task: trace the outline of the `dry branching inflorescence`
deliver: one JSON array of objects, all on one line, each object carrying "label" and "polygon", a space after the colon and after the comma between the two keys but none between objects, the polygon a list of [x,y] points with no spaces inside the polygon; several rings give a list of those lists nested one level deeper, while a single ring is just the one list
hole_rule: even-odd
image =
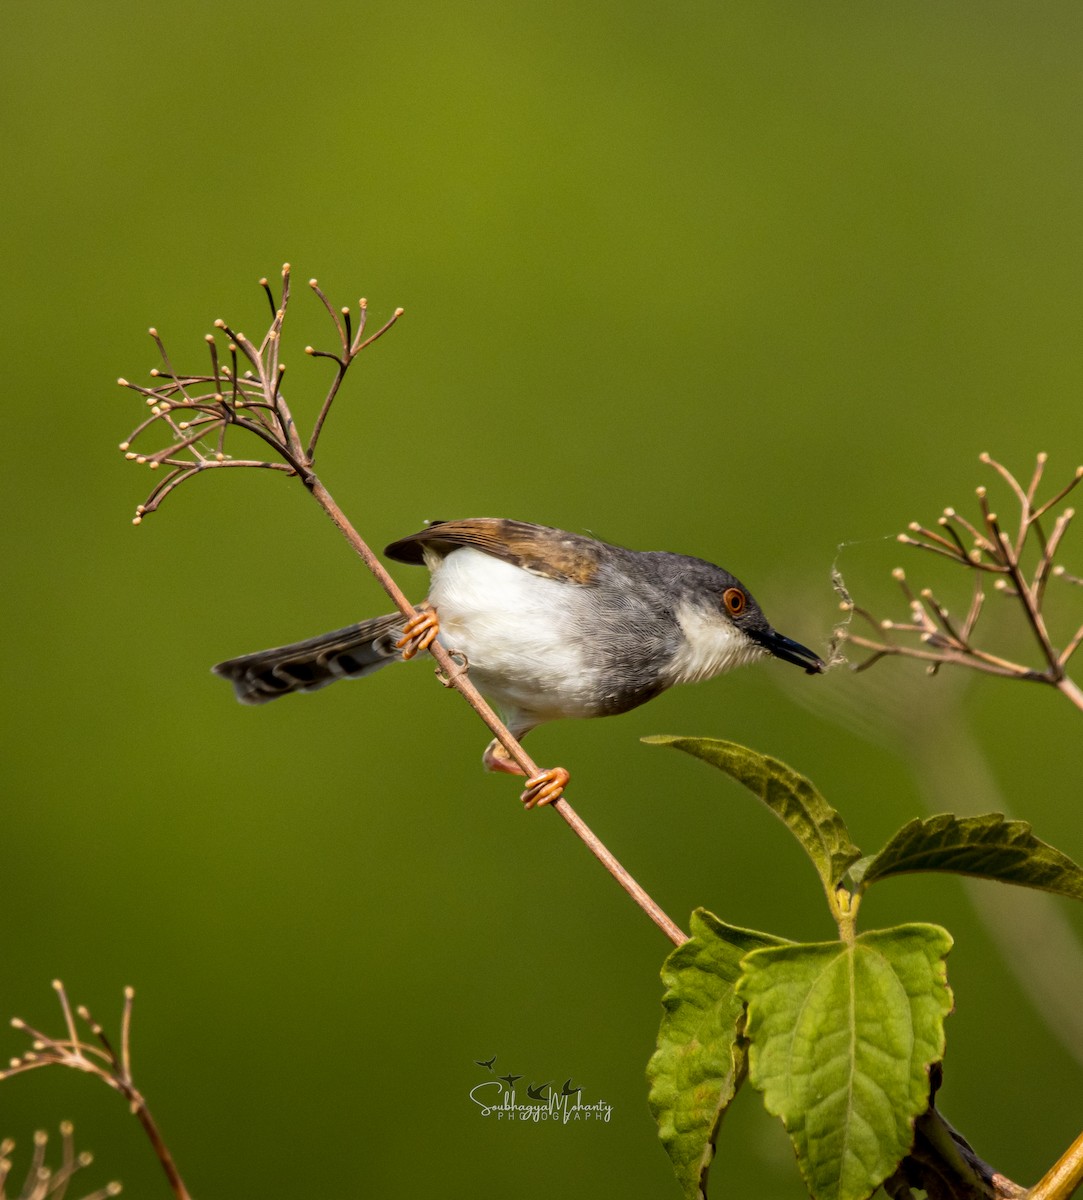
[{"label": "dry branching inflorescence", "polygon": [[[72,1177],[93,1162],[93,1157],[89,1152],[75,1153],[72,1126],[69,1121],[60,1125],[61,1143],[61,1163],[55,1167],[47,1165],[46,1158],[48,1136],[43,1130],[35,1133],[32,1157],[21,1190],[9,1193],[7,1186],[13,1167],[11,1156],[16,1144],[10,1139],[0,1142],[0,1200],[64,1200]],[[80,1200],[102,1200],[119,1195],[122,1190],[120,1183],[110,1182],[103,1187],[83,1196]]]},{"label": "dry branching inflorescence", "polygon": [[[142,1126],[165,1172],[177,1200],[189,1200],[189,1195],[143,1096],[135,1086],[131,1069],[130,1036],[134,992],[130,987],[125,989],[118,1050],[84,1005],[73,1009],[62,983],[55,979],[53,986],[57,994],[64,1020],[64,1035],[54,1037],[30,1026],[20,1018],[12,1018],[11,1026],[26,1033],[31,1039],[31,1049],[10,1061],[8,1068],[0,1072],[0,1080],[46,1066],[63,1066],[90,1074],[121,1094]],[[110,1184],[114,1191],[103,1191],[100,1195],[113,1195],[120,1189]],[[41,1197],[54,1196],[54,1192],[41,1192]],[[80,1022],[87,1032],[80,1034]]]},{"label": "dry branching inflorescence", "polygon": [[[222,359],[216,334],[205,335],[211,361],[209,374],[177,375],[156,329],[148,330],[161,356],[165,370],[152,369],[151,376],[164,382],[146,388],[122,378],[118,383],[143,395],[151,413],[120,446],[127,459],[167,472],[136,511],[136,525],[183,482],[207,470],[226,467],[260,468],[287,472],[310,484],[316,447],[325,422],[346,373],[357,356],[395,323],[403,311],[400,307],[379,330],[366,337],[367,300],[360,299],[356,333],[350,308],[336,312],[314,279],[308,283],[329,312],[338,334],[340,349],[333,353],[306,347],[306,354],[334,361],[337,369],[307,443],[303,442],[281,389],[286,367],[280,360],[281,333],[290,297],[290,267],[284,265],[281,300],[277,303],[265,277],[260,282],[271,305],[272,323],[258,346],[219,318],[213,325],[227,341],[228,362]],[[275,458],[235,458],[226,453],[226,436],[231,427],[255,436],[274,452]],[[146,454],[132,448],[148,428],[165,426],[168,445]]]},{"label": "dry branching inflorescence", "polygon": [[[873,653],[856,668],[862,671],[886,656],[904,656],[925,661],[931,674],[944,665],[961,665],[991,674],[1050,684],[1083,710],[1083,690],[1067,675],[1068,663],[1083,641],[1083,624],[1060,645],[1047,628],[1045,609],[1047,586],[1051,580],[1082,586],[1083,581],[1054,561],[1075,511],[1070,507],[1055,511],[1083,477],[1083,467],[1077,468],[1071,480],[1048,499],[1039,502],[1037,495],[1048,456],[1039,453],[1031,479],[1025,487],[1007,468],[984,453],[980,460],[995,470],[1010,489],[1020,512],[1012,532],[991,507],[985,487],[976,488],[981,517],[972,522],[952,508],[945,509],[934,530],[914,522],[898,539],[902,544],[928,551],[971,572],[972,594],[965,615],[958,619],[927,587],[915,593],[901,568],[892,572],[910,607],[909,621],[878,620],[856,604],[838,583],[844,609],[864,618],[877,631],[878,637],[864,637],[846,629],[845,640]],[[1037,665],[1014,661],[976,642],[974,635],[985,605],[990,578],[994,591],[1014,601],[1038,649],[1040,661]]]}]

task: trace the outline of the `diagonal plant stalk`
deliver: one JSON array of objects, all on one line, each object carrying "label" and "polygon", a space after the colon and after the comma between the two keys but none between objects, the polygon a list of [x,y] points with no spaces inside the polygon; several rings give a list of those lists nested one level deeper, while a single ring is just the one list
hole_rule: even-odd
[{"label": "diagonal plant stalk", "polygon": [[[85,1072],[99,1079],[124,1097],[143,1129],[165,1173],[176,1200],[190,1200],[190,1195],[144,1098],[135,1085],[131,1068],[130,1035],[134,990],[125,988],[119,1051],[83,1005],[73,1010],[62,983],[56,979],[53,984],[61,1006],[67,1036],[54,1037],[30,1026],[20,1018],[12,1018],[11,1025],[31,1037],[32,1048],[0,1072],[0,1080],[46,1066],[57,1065]],[[90,1040],[80,1036],[79,1020],[86,1024],[91,1036]]]},{"label": "diagonal plant stalk", "polygon": [[[914,521],[898,539],[902,544],[933,553],[973,572],[973,591],[969,609],[961,621],[954,617],[928,587],[915,594],[901,568],[892,572],[910,608],[910,621],[879,620],[857,605],[841,585],[836,583],[844,611],[858,615],[876,629],[878,637],[863,637],[848,629],[838,631],[850,643],[873,653],[855,669],[864,670],[886,656],[903,656],[925,661],[931,673],[946,665],[960,665],[994,675],[1050,684],[1082,711],[1083,689],[1067,674],[1068,663],[1083,641],[1083,624],[1059,649],[1047,627],[1044,610],[1047,585],[1052,577],[1077,585],[1082,582],[1053,561],[1076,510],[1065,507],[1055,518],[1048,534],[1043,522],[1083,478],[1083,467],[1078,467],[1069,482],[1046,501],[1036,499],[1048,456],[1042,453],[1026,486],[987,453],[979,457],[1006,482],[1020,508],[1014,534],[1006,532],[998,515],[992,511],[985,487],[976,490],[982,518],[976,523],[946,507],[935,531]],[[995,576],[994,589],[1016,601],[1044,664],[1033,666],[996,655],[975,642],[973,635],[984,607],[988,576]],[[1036,544],[1037,562],[1028,569],[1024,560],[1031,546]],[[897,641],[898,633],[912,641]]]},{"label": "diagonal plant stalk", "polygon": [[[307,355],[332,360],[337,370],[317,416],[307,444],[303,443],[281,388],[286,368],[279,360],[281,333],[290,297],[290,266],[285,264],[282,271],[282,294],[277,304],[267,279],[260,281],[272,308],[272,323],[258,346],[220,319],[214,325],[228,340],[229,362],[221,361],[215,335],[207,335],[212,371],[203,375],[178,375],[156,330],[150,331],[166,369],[150,372],[163,382],[147,388],[120,378],[119,384],[142,395],[151,413],[119,447],[128,459],[155,469],[168,468],[166,475],[136,510],[135,525],[156,509],[174,489],[202,472],[227,467],[249,467],[283,471],[298,478],[350,544],[401,613],[409,619],[418,613],[326,488],[313,467],[318,443],[347,371],[359,354],[391,328],[404,311],[400,307],[379,330],[366,337],[367,301],[360,300],[356,332],[350,309],[335,310],[314,279],[308,283],[331,317],[339,342],[338,351],[321,351],[306,346]],[[626,892],[676,946],[688,938],[562,797],[551,805]],[[529,778],[539,773],[539,768],[469,679],[467,663],[435,642],[429,648],[442,683],[459,691]],[[227,432],[235,427],[257,438],[273,451],[279,461],[229,457],[224,450]],[[147,455],[131,449],[136,439],[150,428],[165,426],[170,444]]]}]

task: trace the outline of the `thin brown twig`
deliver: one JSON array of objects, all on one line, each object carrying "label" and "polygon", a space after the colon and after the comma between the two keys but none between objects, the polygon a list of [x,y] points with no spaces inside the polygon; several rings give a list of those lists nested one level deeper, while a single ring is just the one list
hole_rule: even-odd
[{"label": "thin brown twig", "polygon": [[[120,385],[134,389],[152,404],[152,418],[139,426],[122,447],[128,456],[152,466],[162,463],[175,467],[137,510],[135,522],[158,507],[166,495],[195,474],[221,466],[263,466],[295,473],[404,615],[413,618],[417,612],[312,469],[317,443],[346,373],[359,354],[390,330],[404,312],[399,307],[378,330],[365,337],[367,302],[361,299],[356,334],[313,280],[309,284],[332,318],[342,349],[341,355],[306,347],[309,356],[331,358],[337,369],[315,420],[307,446],[303,446],[280,385],[284,366],[278,362],[281,326],[286,313],[290,268],[283,266],[283,299],[273,310],[272,326],[259,348],[219,318],[214,325],[230,339],[231,369],[221,367],[211,338],[212,377],[178,376],[164,355],[164,346],[153,332],[168,369],[168,382],[161,388],[141,388],[122,379]],[[688,938],[611,853],[563,797],[551,805],[630,896],[674,944],[681,945]],[[169,417],[165,402],[179,389],[184,398],[184,407],[197,409],[208,417],[199,424],[204,437],[217,429],[219,446],[212,459],[201,454],[196,444],[201,438],[184,438],[151,456],[130,451],[131,442],[157,420]],[[443,681],[461,693],[528,777],[539,774],[538,766],[473,685],[467,672],[439,642],[429,647]],[[224,447],[227,428],[239,428],[260,438],[282,462],[243,460],[226,457]],[[187,388],[210,382],[219,388],[211,399],[189,395]],[[253,367],[239,379],[237,367],[238,349]],[[239,409],[261,406],[255,420],[240,415]],[[232,389],[228,397],[221,388],[221,374],[231,381]],[[193,454],[191,462],[181,457],[185,451]]]},{"label": "thin brown twig", "polygon": [[[688,937],[620,863],[565,799],[561,797],[551,805],[627,893],[676,946],[682,944]],[[452,656],[439,642],[434,642],[428,649],[448,683],[457,690],[491,730],[526,776],[530,777],[539,773],[538,766],[497,715]],[[417,614],[415,609],[319,480],[314,477],[309,490],[402,613],[409,618]]]}]

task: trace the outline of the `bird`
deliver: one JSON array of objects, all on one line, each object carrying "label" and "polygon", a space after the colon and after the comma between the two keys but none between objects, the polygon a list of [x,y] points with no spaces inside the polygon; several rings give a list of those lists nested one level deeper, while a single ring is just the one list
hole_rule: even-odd
[{"label": "bird", "polygon": [[[391,543],[384,552],[393,561],[427,567],[431,578],[427,598],[410,620],[399,613],[373,618],[312,638],[219,662],[211,670],[232,682],[238,701],[256,706],[292,693],[315,691],[341,678],[360,677],[426,651],[436,639],[464,663],[478,689],[499,708],[511,733],[519,740],[540,724],[563,718],[589,718],[625,713],[678,684],[708,679],[768,655],[818,675],[826,666],[815,652],[774,630],[749,590],[730,572],[702,559],[671,552],[630,550],[586,535],[503,517],[432,521],[418,532]],[[571,775],[558,766],[529,777],[521,797],[526,808],[541,807],[560,799]],[[525,774],[497,738],[484,751],[483,764],[487,770]]]},{"label": "bird", "polygon": [[572,1080],[570,1078],[565,1081],[562,1087],[561,1095],[567,1097],[574,1095],[582,1091],[582,1087],[571,1087]]},{"label": "bird", "polygon": [[507,1083],[509,1089],[514,1087],[515,1082],[523,1077],[522,1075],[518,1075],[511,1073],[507,1075],[499,1077],[502,1080]]},{"label": "bird", "polygon": [[475,1060],[476,1065],[487,1068],[491,1073],[493,1070],[493,1065],[498,1057],[494,1055],[490,1060]]},{"label": "bird", "polygon": [[538,1085],[530,1085],[527,1090],[528,1096],[532,1099],[542,1101],[546,1100],[545,1092],[551,1085],[551,1081]]}]

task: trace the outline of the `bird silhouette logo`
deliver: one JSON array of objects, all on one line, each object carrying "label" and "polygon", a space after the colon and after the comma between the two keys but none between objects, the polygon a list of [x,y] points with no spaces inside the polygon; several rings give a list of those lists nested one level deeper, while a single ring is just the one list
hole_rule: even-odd
[{"label": "bird silhouette logo", "polygon": [[558,1090],[552,1079],[539,1083],[531,1081],[524,1096],[517,1092],[516,1084],[529,1076],[509,1070],[505,1074],[497,1075],[494,1069],[498,1056],[494,1055],[488,1059],[475,1059],[473,1065],[484,1069],[491,1077],[473,1085],[469,1097],[482,1111],[483,1116],[495,1115],[497,1120],[525,1121],[567,1124],[571,1121],[594,1120],[609,1122],[613,1106],[603,1100],[585,1103],[583,1087],[573,1083],[573,1077],[568,1076]]}]

